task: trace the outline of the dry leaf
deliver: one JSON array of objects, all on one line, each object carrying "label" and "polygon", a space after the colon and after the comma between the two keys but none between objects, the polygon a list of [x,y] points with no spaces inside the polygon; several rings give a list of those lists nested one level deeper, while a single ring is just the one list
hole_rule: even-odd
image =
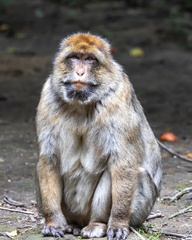
[{"label": "dry leaf", "polygon": [[9,24],[1,24],[0,27],[0,31],[5,31],[10,29],[10,28]]},{"label": "dry leaf", "polygon": [[11,237],[15,237],[19,234],[18,233],[17,229],[16,229],[11,232],[6,232],[7,235]]},{"label": "dry leaf", "polygon": [[139,57],[144,55],[144,53],[143,49],[142,49],[138,47],[130,49],[130,56],[135,57]]},{"label": "dry leaf", "polygon": [[192,159],[192,153],[189,153],[185,155],[185,157],[190,158]]},{"label": "dry leaf", "polygon": [[173,142],[178,141],[178,139],[173,133],[169,132],[166,132],[162,134],[159,139],[161,140],[159,141],[168,141]]},{"label": "dry leaf", "polygon": [[112,54],[116,52],[117,50],[115,47],[111,46],[110,51]]}]

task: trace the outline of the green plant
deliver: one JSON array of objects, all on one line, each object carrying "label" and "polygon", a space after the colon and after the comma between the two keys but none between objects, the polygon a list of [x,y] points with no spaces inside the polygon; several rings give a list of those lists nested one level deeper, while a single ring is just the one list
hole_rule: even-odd
[{"label": "green plant", "polygon": [[189,48],[192,48],[192,42],[191,35],[192,37],[191,23],[191,19],[190,14],[183,10],[180,5],[174,5],[176,6],[172,6],[168,17],[167,18],[165,22],[166,30],[167,33],[169,37],[177,40],[181,42],[185,46]]},{"label": "green plant", "polygon": [[161,235],[163,235],[159,232],[155,232],[152,230],[153,226],[154,225],[149,224],[149,225],[144,226],[140,228],[136,229],[140,234],[144,236],[150,240],[159,240]]}]

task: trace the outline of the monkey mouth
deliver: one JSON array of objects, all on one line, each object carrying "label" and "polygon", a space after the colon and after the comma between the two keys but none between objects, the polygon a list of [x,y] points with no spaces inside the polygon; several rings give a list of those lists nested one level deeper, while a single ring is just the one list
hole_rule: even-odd
[{"label": "monkey mouth", "polygon": [[87,82],[78,80],[76,81],[67,81],[63,83],[65,87],[67,93],[67,97],[70,99],[74,100],[75,99],[83,102],[88,100],[92,94],[96,91],[98,85],[91,82]]},{"label": "monkey mouth", "polygon": [[87,86],[88,87],[95,87],[98,85],[91,82],[87,82],[79,80],[75,80],[77,81],[68,81],[64,82],[64,85],[69,86],[69,85],[73,86],[78,90],[82,90],[80,89]]},{"label": "monkey mouth", "polygon": [[79,90],[84,87],[87,86],[88,86],[90,85],[86,82],[82,81],[78,80],[80,81],[73,81],[70,83],[74,86],[76,86],[74,87],[78,90],[79,88]]}]

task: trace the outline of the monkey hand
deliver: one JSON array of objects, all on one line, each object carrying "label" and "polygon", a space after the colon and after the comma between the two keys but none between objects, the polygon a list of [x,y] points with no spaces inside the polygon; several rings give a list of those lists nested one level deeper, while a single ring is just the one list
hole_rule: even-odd
[{"label": "monkey hand", "polygon": [[60,227],[56,228],[51,226],[44,226],[44,229],[42,230],[42,234],[45,236],[62,237],[64,236],[64,233],[73,233],[71,234],[78,236],[76,235],[80,235],[81,230],[78,228],[74,227],[70,225],[66,225],[62,228],[58,228]]},{"label": "monkey hand", "polygon": [[61,237],[65,236],[64,235],[64,231],[63,230],[59,228],[55,228],[50,226],[44,226],[43,231],[42,229],[42,234],[45,236]]},{"label": "monkey hand", "polygon": [[107,231],[107,240],[113,240],[115,237],[115,240],[125,240],[128,236],[129,232],[128,228],[124,227],[109,227]]}]

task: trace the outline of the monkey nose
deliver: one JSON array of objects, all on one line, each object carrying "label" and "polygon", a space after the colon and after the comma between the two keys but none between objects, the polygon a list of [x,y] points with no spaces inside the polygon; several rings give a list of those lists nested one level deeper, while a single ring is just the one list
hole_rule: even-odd
[{"label": "monkey nose", "polygon": [[85,72],[84,70],[78,70],[80,71],[76,71],[76,74],[79,76],[83,76]]}]

